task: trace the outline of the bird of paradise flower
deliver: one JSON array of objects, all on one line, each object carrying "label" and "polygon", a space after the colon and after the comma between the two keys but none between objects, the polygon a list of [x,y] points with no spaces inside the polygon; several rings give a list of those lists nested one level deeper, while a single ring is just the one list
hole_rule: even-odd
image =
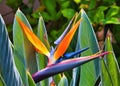
[{"label": "bird of paradise flower", "polygon": [[[72,27],[68,32],[68,30],[64,32],[64,33],[60,39],[58,44],[54,50],[49,51],[39,38],[21,21],[17,16],[16,18],[17,20],[22,29],[22,30],[28,39],[33,45],[35,47],[36,51],[47,56],[48,60],[48,64],[44,69],[40,70],[32,75],[33,80],[37,83],[38,82],[44,79],[59,73],[63,72],[67,70],[72,69],[81,65],[82,64],[83,64],[98,57],[102,56],[109,53],[110,52],[99,52],[90,56],[87,56],[79,58],[75,58],[69,59],[71,57],[75,56],[75,55],[80,53],[88,49],[89,48],[85,48],[81,50],[74,52],[65,54],[66,51],[69,46],[72,39],[79,25],[82,20],[83,19],[78,20]],[[62,57],[64,57],[67,59],[62,59]]]}]

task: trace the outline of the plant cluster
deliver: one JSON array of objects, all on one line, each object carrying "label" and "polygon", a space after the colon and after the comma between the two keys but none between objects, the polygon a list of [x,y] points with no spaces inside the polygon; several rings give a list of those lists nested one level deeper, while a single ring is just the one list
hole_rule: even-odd
[{"label": "plant cluster", "polygon": [[119,79],[120,81],[120,73],[117,61],[113,51],[111,42],[109,36],[106,39],[104,43],[104,47],[103,51],[100,51],[97,39],[92,26],[90,22],[88,17],[83,9],[72,18],[67,27],[61,36],[54,42],[55,46],[50,46],[46,29],[42,16],[39,17],[39,19],[37,31],[36,36],[34,33],[27,19],[23,13],[18,9],[15,15],[13,26],[13,45],[11,42],[8,36],[7,30],[4,22],[2,18],[2,16],[0,16],[0,86],[56,86],[100,86],[98,85],[105,86],[119,86],[120,84]]}]

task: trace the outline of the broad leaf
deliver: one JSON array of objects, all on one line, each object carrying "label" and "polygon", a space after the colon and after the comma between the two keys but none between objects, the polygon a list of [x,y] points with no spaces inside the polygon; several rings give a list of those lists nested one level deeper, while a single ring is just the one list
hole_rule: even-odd
[{"label": "broad leaf", "polygon": [[[47,48],[49,49],[50,48],[48,42],[48,38],[47,33],[44,22],[42,17],[40,17],[39,20],[38,24],[37,35],[40,40],[47,46],[49,46]],[[48,60],[45,55],[44,55],[37,53],[37,57],[38,69],[40,70],[46,67],[47,65]],[[47,79],[44,80],[39,83],[43,86],[48,86],[49,82],[49,80]]]},{"label": "broad leaf", "polygon": [[70,8],[65,8],[67,9],[64,9],[61,11],[64,17],[68,18],[66,19],[71,19],[75,13],[75,10]]},{"label": "broad leaf", "polygon": [[106,51],[110,51],[113,53],[109,53],[111,54],[104,56],[106,57],[105,62],[106,62],[107,70],[109,74],[110,80],[111,78],[111,83],[115,86],[120,86],[120,70],[115,56],[114,51],[113,51],[111,42],[109,37],[108,37],[105,42],[105,49]]},{"label": "broad leaf", "polygon": [[[33,46],[28,40],[22,31],[22,29],[19,24],[16,20],[16,18],[14,19],[13,30],[13,36],[14,48],[14,52],[15,60],[16,64],[21,76],[22,80],[24,84],[25,85],[27,86],[28,84],[28,80],[27,82],[28,78],[27,80],[26,70],[29,70],[31,74],[32,73],[33,73],[37,71],[37,65],[35,52],[35,48]],[[23,13],[18,9],[15,15],[16,16],[20,18],[24,23],[25,24],[31,29],[31,27]]]},{"label": "broad leaf", "polygon": [[59,86],[68,86],[68,81],[65,75],[63,75],[58,85]]},{"label": "broad leaf", "polygon": [[117,15],[119,11],[119,7],[114,5],[112,6],[111,6],[106,15],[106,18],[111,18],[111,17],[116,15],[116,13]]},{"label": "broad leaf", "polygon": [[[72,86],[76,86],[79,85],[80,75],[80,67],[76,67],[78,68],[74,68],[73,71],[73,75],[72,78],[73,76],[72,82]],[[76,36],[77,36],[76,39],[77,39],[75,51],[81,50],[80,47],[80,40],[79,42],[80,36],[79,30],[78,28],[78,32]],[[78,18],[79,20],[80,14],[81,13],[79,13],[76,18],[77,19]],[[74,57],[79,57],[81,55],[78,55]],[[74,45],[73,44],[73,46],[74,46]]]},{"label": "broad leaf", "polygon": [[[48,42],[48,37],[46,29],[43,18],[41,16],[39,19],[38,28],[37,35],[40,40],[44,43],[46,47],[50,50],[50,46]],[[44,55],[37,53],[37,61],[39,65],[39,70],[40,70],[46,67],[47,65],[48,60],[45,55]],[[44,79],[46,80],[43,80],[40,82],[42,86],[48,86],[49,85],[48,81],[49,83],[49,79]],[[61,76],[57,75],[53,77],[56,84],[59,82],[60,78],[60,77]]]},{"label": "broad leaf", "polygon": [[6,86],[6,85],[1,75],[0,76],[0,86]]},{"label": "broad leaf", "polygon": [[0,73],[5,82],[6,85],[9,86],[22,86],[22,82],[18,71],[15,65],[14,60],[14,59],[11,46],[10,44],[10,40],[8,36],[7,30],[4,22],[0,14]]},{"label": "broad leaf", "polygon": [[36,86],[36,85],[33,79],[32,78],[31,74],[27,71],[28,80],[29,86]]},{"label": "broad leaf", "polygon": [[108,70],[103,59],[100,60],[101,64],[101,85],[104,86],[113,86],[110,75],[109,74]]},{"label": "broad leaf", "polygon": [[98,7],[95,13],[95,16],[93,18],[95,23],[99,23],[103,21],[105,17],[104,12],[108,7],[104,6],[99,6],[101,7]]},{"label": "broad leaf", "polygon": [[[99,47],[98,44],[94,31],[90,22],[85,12],[83,11],[85,10],[81,10],[81,16],[82,20],[80,24],[78,35],[79,39],[78,38],[78,42],[80,42],[80,45],[79,45],[81,49],[85,47],[89,47],[89,51],[88,49],[87,51],[82,53],[81,56],[84,56],[93,54],[99,51]],[[79,85],[82,86],[93,86],[96,80],[99,75],[99,59],[97,59],[95,60],[90,62],[86,64],[81,66],[80,82]]]},{"label": "broad leaf", "polygon": [[119,18],[112,17],[107,19],[106,19],[104,23],[107,24],[120,24]]}]

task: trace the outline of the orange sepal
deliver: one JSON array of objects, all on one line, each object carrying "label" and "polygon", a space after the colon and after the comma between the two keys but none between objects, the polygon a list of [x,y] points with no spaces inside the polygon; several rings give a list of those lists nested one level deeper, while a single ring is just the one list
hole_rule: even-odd
[{"label": "orange sepal", "polygon": [[16,19],[20,25],[22,29],[29,41],[33,44],[37,51],[38,52],[45,55],[49,57],[50,54],[48,50],[45,46],[39,39],[27,26],[17,17],[16,18]]},{"label": "orange sepal", "polygon": [[66,35],[60,43],[57,48],[54,54],[52,62],[53,60],[53,62],[56,61],[59,57],[60,59],[60,55],[61,56],[64,54],[68,47],[77,29],[80,23],[81,19],[74,25],[73,26],[71,29]]}]

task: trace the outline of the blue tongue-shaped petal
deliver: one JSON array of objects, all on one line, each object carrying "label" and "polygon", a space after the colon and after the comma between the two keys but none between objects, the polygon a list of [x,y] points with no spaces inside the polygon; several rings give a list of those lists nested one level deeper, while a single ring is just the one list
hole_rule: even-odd
[{"label": "blue tongue-shaped petal", "polygon": [[57,63],[70,58],[74,57],[74,56],[83,52],[89,49],[89,47],[85,48],[84,48],[75,52],[67,53],[62,56],[64,57],[60,57],[56,62]]}]

